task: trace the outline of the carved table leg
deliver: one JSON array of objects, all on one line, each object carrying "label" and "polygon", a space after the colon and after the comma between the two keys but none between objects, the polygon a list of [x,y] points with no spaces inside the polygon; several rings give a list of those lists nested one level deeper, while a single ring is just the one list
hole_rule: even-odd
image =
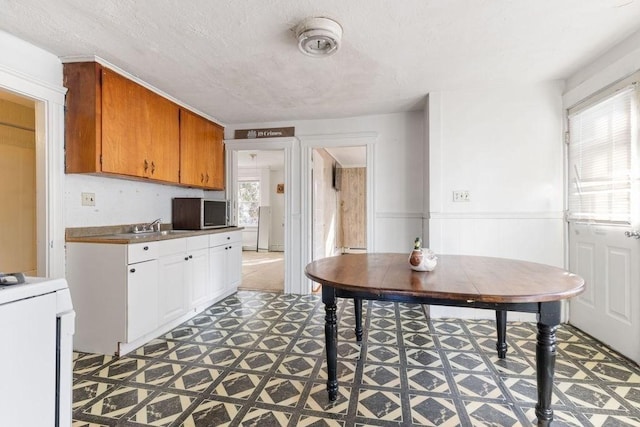
[{"label": "carved table leg", "polygon": [[506,337],[506,329],[507,311],[501,310],[496,310],[495,315],[496,313],[497,337],[496,348],[498,355],[498,357],[502,359],[506,357],[507,350]]},{"label": "carved table leg", "polygon": [[538,331],[537,335],[536,354],[537,387],[538,401],[535,408],[535,412],[538,420],[538,426],[542,426],[546,427],[550,425],[553,419],[553,412],[551,405],[556,354],[556,332],[560,319],[560,301],[540,303],[540,312],[537,325]]},{"label": "carved table leg", "polygon": [[327,389],[330,402],[337,399],[338,386],[337,375],[337,314],[336,316],[337,305],[335,289],[323,284],[322,289],[322,298],[325,305],[325,334],[327,366]]},{"label": "carved table leg", "polygon": [[358,343],[361,343],[363,335],[362,322],[362,298],[354,298],[354,302],[355,322],[356,323],[355,330],[356,339]]}]

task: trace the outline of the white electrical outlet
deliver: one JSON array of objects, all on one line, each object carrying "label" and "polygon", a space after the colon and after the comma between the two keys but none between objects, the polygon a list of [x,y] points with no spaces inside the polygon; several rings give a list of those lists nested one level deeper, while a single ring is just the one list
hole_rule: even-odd
[{"label": "white electrical outlet", "polygon": [[456,202],[469,202],[470,200],[470,192],[467,190],[456,190],[458,191],[453,191],[453,201]]},{"label": "white electrical outlet", "polygon": [[82,193],[81,194],[81,205],[84,206],[95,206],[95,193],[90,193],[84,192]]}]

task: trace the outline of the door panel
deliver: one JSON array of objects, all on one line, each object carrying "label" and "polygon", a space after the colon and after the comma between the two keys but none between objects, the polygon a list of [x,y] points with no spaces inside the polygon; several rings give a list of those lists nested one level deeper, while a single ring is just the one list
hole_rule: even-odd
[{"label": "door panel", "polygon": [[629,272],[631,271],[630,258],[630,250],[623,248],[612,247],[607,246],[607,261],[606,265],[607,271],[606,289],[607,293],[607,314],[621,322],[631,324],[632,320],[630,310],[631,289],[629,281]]},{"label": "door panel", "polygon": [[[576,244],[575,262],[573,264],[575,267],[574,271],[582,277],[586,283],[592,284],[595,283],[595,244],[578,241]],[[594,286],[587,286],[584,293],[583,293],[577,297],[581,302],[591,308],[594,308],[595,300],[595,290]]]},{"label": "door panel", "polygon": [[626,227],[569,223],[569,240],[570,270],[586,279],[586,291],[570,301],[570,323],[583,330],[637,363],[640,363],[640,299],[640,264],[636,260],[640,259],[640,240],[626,237],[624,233],[630,229]]}]

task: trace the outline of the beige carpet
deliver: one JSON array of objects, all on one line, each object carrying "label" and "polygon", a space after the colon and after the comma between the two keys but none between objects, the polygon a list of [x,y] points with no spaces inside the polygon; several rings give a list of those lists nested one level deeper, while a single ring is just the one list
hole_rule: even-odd
[{"label": "beige carpet", "polygon": [[276,291],[283,292],[284,288],[284,252],[265,252],[243,251],[242,276],[242,283],[239,289],[246,290]]}]

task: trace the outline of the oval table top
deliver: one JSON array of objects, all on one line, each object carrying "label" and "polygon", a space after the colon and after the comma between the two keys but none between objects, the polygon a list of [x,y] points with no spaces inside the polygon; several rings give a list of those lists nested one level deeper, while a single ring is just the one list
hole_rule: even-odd
[{"label": "oval table top", "polygon": [[438,255],[438,264],[432,272],[420,272],[411,270],[408,261],[408,255],[395,253],[367,253],[342,255],[321,259],[308,264],[305,269],[306,276],[312,280],[335,288],[350,291],[362,291],[382,295],[387,294],[455,300],[467,300],[492,303],[525,303],[554,301],[571,298],[583,292],[585,288],[584,280],[579,276],[557,267],[524,261],[500,258],[459,255]]}]

